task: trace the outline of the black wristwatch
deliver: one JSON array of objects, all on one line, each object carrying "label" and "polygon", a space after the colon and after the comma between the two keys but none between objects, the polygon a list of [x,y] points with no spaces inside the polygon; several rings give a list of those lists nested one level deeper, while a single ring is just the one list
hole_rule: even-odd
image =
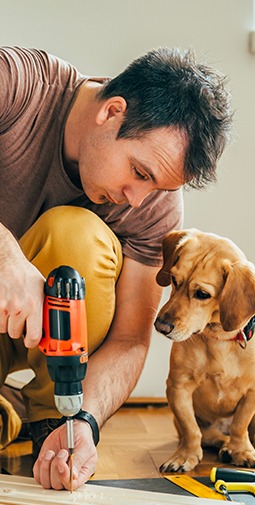
[{"label": "black wristwatch", "polygon": [[90,426],[92,430],[92,433],[95,446],[98,444],[100,438],[99,434],[99,430],[97,422],[93,415],[88,412],[81,409],[74,417],[74,419],[81,420],[82,420],[88,423]]}]

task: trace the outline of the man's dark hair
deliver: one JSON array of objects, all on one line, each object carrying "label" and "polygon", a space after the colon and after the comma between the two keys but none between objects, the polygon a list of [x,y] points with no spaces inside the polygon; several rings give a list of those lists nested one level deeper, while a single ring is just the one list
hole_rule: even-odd
[{"label": "man's dark hair", "polygon": [[196,62],[193,52],[189,50],[183,52],[178,49],[159,48],[151,51],[134,61],[120,74],[105,84],[98,94],[100,100],[107,99],[114,96],[121,96],[127,101],[127,108],[124,120],[119,130],[117,138],[138,138],[142,135],[157,128],[173,126],[185,131],[189,140],[185,162],[185,179],[190,187],[202,188],[209,182],[216,181],[216,171],[217,161],[222,153],[230,135],[232,119],[229,94],[225,88],[225,77],[217,71],[203,64]]}]

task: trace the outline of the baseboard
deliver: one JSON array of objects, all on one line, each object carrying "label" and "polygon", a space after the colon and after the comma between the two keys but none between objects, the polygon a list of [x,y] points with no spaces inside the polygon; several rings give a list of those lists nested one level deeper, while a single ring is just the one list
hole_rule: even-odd
[{"label": "baseboard", "polygon": [[129,397],[126,401],[124,405],[131,406],[131,405],[138,406],[142,406],[155,405],[159,406],[167,405],[167,399],[164,397]]}]

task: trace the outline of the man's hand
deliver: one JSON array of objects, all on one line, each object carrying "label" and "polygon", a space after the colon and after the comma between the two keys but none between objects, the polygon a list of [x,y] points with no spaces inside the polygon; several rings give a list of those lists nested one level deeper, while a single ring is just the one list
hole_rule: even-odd
[{"label": "man's hand", "polygon": [[[46,489],[52,488],[57,490],[64,489],[70,490],[70,467],[68,463],[69,454],[67,447],[67,440],[66,425],[64,424],[52,432],[46,439],[43,444],[39,455],[33,469],[34,479]],[[91,475],[95,472],[97,460],[97,452],[93,441],[91,428],[87,422],[76,420],[74,422],[74,439],[73,474],[73,490],[77,489],[89,479]]]},{"label": "man's hand", "polygon": [[25,338],[24,343],[26,347],[31,348],[36,346],[41,339],[42,333],[42,314],[44,294],[44,278],[41,274],[25,257],[18,243],[9,231],[1,225],[0,230],[1,251],[0,252],[0,269],[1,273],[0,282],[0,333],[8,333],[11,338],[17,339],[24,335]]}]

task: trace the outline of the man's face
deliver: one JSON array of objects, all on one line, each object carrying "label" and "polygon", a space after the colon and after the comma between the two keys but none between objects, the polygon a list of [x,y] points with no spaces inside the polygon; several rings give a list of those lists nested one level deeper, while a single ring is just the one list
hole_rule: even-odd
[{"label": "man's face", "polygon": [[96,136],[86,138],[80,151],[79,166],[81,181],[85,192],[91,201],[100,205],[108,201],[118,204],[128,203],[133,207],[138,207],[149,193],[158,189],[175,190],[184,185],[184,163],[187,146],[187,139],[184,133],[173,127],[156,129],[137,139],[120,138],[116,139],[120,124],[115,123],[110,128],[99,130]]}]

